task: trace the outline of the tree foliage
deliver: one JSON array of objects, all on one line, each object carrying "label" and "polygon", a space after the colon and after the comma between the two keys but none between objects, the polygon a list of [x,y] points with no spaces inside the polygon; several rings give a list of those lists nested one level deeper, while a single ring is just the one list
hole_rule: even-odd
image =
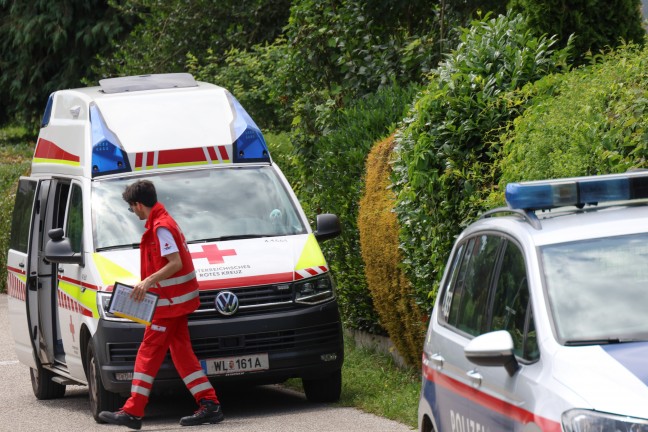
[{"label": "tree foliage", "polygon": [[212,61],[225,54],[229,49],[243,49],[267,42],[271,42],[280,35],[288,19],[291,0],[250,0],[246,1],[228,0],[110,0],[111,4],[124,16],[136,19],[139,23],[123,41],[115,45],[114,52],[101,57],[101,65],[96,71],[105,76],[176,72],[184,71],[187,54],[191,53],[200,60],[210,56]]},{"label": "tree foliage", "polygon": [[112,40],[116,38],[128,28],[128,22],[102,0],[61,0],[57,1],[35,0],[0,0],[0,89],[0,96],[3,102],[0,106],[0,124],[17,115],[30,122],[41,114],[50,92],[58,89],[81,86],[82,77],[87,77],[96,54],[107,50]]},{"label": "tree foliage", "polygon": [[587,53],[597,54],[601,51],[618,46],[622,41],[642,43],[646,31],[642,28],[641,5],[641,0],[511,0],[510,6],[513,11],[521,13],[528,17],[530,25],[539,34],[557,35],[560,46],[566,46],[571,35],[575,35],[574,46],[574,51],[580,64],[587,60]]}]

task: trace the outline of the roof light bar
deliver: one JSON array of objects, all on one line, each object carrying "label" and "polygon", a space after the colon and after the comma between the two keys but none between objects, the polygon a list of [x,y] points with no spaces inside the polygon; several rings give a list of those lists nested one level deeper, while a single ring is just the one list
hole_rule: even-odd
[{"label": "roof light bar", "polygon": [[587,204],[597,204],[601,202],[620,201],[648,198],[648,171],[642,171],[630,173],[580,177],[551,180],[534,181],[508,184],[505,192],[506,200],[510,208],[515,209],[534,210],[549,209],[566,206],[573,206],[582,207]]},{"label": "roof light bar", "polygon": [[53,94],[54,93],[50,94],[48,100],[43,116],[41,123],[41,128],[45,127],[49,124],[51,117],[53,101]]},{"label": "roof light bar", "polygon": [[231,126],[234,139],[233,147],[234,153],[234,163],[255,162],[270,162],[270,157],[267,145],[261,131],[249,115],[232,94],[227,93],[235,116]]},{"label": "roof light bar", "polygon": [[112,131],[108,128],[99,111],[96,105],[90,106],[90,116],[92,139],[92,177],[113,173],[131,171],[131,169],[126,152],[121,147],[119,141]]}]

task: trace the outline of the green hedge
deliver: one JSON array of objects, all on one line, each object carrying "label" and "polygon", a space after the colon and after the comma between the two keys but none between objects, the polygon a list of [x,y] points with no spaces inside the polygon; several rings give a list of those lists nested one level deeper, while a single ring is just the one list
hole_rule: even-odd
[{"label": "green hedge", "polygon": [[622,172],[635,168],[648,167],[648,76],[646,72],[648,65],[648,49],[632,45],[627,45],[601,58],[600,63],[562,75],[549,76],[539,81],[528,90],[537,93],[533,104],[515,121],[513,129],[502,137],[503,152],[499,167],[502,173],[501,181],[502,185],[512,181],[530,180]]},{"label": "green hedge", "polygon": [[486,205],[486,198],[499,179],[492,164],[496,160],[501,130],[523,110],[527,101],[522,95],[510,96],[510,92],[557,70],[566,63],[567,50],[557,51],[552,50],[553,39],[533,36],[522,16],[501,16],[474,22],[462,35],[461,44],[435,72],[428,87],[417,101],[397,138],[397,158],[394,165],[393,182],[398,194],[397,211],[401,228],[401,247],[404,253],[404,264],[418,301],[426,309],[431,308],[440,278],[455,237]]},{"label": "green hedge", "polygon": [[301,198],[313,219],[316,213],[336,213],[342,222],[342,233],[339,238],[323,243],[323,250],[332,268],[337,281],[337,289],[342,315],[347,327],[382,333],[367,287],[361,255],[357,225],[358,205],[364,185],[363,178],[365,160],[374,142],[390,133],[403,116],[418,88],[394,86],[382,88],[375,94],[359,100],[347,108],[332,112],[328,120],[330,132],[318,139],[314,147],[313,162],[309,168],[312,174],[308,179],[308,185],[300,190]]}]

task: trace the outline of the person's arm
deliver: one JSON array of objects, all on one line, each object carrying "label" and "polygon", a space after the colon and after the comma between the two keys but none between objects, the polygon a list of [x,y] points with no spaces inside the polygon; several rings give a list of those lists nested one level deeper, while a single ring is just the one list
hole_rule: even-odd
[{"label": "person's arm", "polygon": [[164,256],[169,261],[161,269],[147,277],[134,286],[134,289],[131,295],[131,298],[136,301],[140,301],[144,299],[146,292],[153,286],[157,285],[157,283],[169,277],[182,269],[182,263],[179,252],[175,252]]}]

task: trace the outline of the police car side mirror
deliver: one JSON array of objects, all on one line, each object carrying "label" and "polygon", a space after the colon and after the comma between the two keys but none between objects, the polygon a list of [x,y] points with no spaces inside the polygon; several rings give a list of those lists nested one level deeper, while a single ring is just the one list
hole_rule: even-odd
[{"label": "police car side mirror", "polygon": [[322,241],[337,237],[341,232],[341,227],[339,219],[336,215],[326,213],[317,215],[316,226],[317,224],[317,229],[314,235],[318,241]]},{"label": "police car side mirror", "polygon": [[64,264],[79,264],[83,265],[83,254],[74,252],[69,239],[64,237],[64,232],[62,228],[54,228],[47,233],[50,239],[45,246],[45,257],[49,262]]},{"label": "police car side mirror", "polygon": [[514,346],[512,338],[509,332],[505,330],[501,330],[484,334],[476,337],[465,346],[464,353],[468,360],[478,365],[485,366],[503,366],[511,377],[514,375],[519,366],[514,354]]}]

